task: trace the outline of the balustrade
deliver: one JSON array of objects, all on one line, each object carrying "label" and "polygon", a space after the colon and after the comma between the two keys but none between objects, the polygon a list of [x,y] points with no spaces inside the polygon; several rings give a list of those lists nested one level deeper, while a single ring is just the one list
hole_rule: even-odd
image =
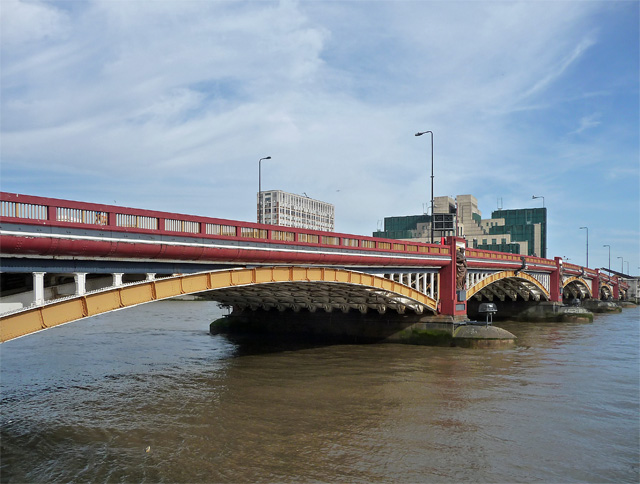
[{"label": "balustrade", "polygon": [[47,220],[47,206],[27,203],[21,203],[2,200],[0,203],[0,216],[5,217],[20,218],[38,220]]}]

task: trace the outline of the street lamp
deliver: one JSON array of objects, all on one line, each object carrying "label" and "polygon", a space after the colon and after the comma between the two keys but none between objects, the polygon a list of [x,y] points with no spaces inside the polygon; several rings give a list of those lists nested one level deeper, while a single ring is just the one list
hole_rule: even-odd
[{"label": "street lamp", "polygon": [[[547,233],[546,220],[546,208],[544,212],[545,217],[544,226],[543,225],[544,230],[544,234],[541,234],[541,237],[543,237],[542,243],[543,247],[543,257],[547,257],[546,246],[546,237]],[[533,195],[531,199],[537,199],[542,198],[543,202],[543,210],[545,207],[545,197],[543,196],[537,196]]]},{"label": "street lamp", "polygon": [[621,265],[621,273],[624,274],[624,261],[623,257],[619,256],[617,258],[622,260]]},{"label": "street lamp", "polygon": [[431,134],[431,238],[431,242],[433,245],[434,233],[434,225],[435,221],[434,212],[434,168],[433,145],[433,131],[425,131],[423,132],[414,133],[416,137],[421,136],[427,133]]},{"label": "street lamp", "polygon": [[588,247],[588,227],[580,227],[580,229],[586,229],[586,265],[587,269],[589,267],[588,256],[589,252]]},{"label": "street lamp", "polygon": [[608,267],[609,273],[611,272],[610,265],[610,249],[611,249],[610,245],[606,244],[602,246],[604,247],[608,247],[609,251],[609,263]]},{"label": "street lamp", "polygon": [[263,223],[263,212],[262,205],[263,207],[261,192],[261,161],[264,160],[269,160],[272,158],[269,156],[262,158],[259,159],[259,189],[258,196],[259,200],[258,207],[259,211],[258,220],[259,223]]}]

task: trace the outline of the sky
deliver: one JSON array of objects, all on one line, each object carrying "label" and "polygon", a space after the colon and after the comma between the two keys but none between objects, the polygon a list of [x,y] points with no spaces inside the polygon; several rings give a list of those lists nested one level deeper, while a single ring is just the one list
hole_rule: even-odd
[{"label": "sky", "polygon": [[336,231],[367,236],[381,227],[384,217],[425,213],[431,197],[431,136],[414,137],[417,131],[433,131],[434,196],[474,194],[484,219],[495,209],[548,208],[548,254],[585,266],[588,227],[589,267],[608,267],[611,246],[611,269],[640,274],[639,1],[304,1],[130,0],[34,1],[0,0],[0,185],[1,191],[255,222],[260,158],[272,156],[261,164],[262,189],[292,192],[335,204]]}]

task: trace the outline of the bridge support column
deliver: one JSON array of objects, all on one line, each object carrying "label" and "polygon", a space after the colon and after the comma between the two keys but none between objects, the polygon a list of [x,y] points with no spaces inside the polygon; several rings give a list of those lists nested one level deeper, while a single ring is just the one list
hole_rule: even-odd
[{"label": "bridge support column", "polygon": [[456,255],[458,248],[464,249],[466,245],[465,239],[454,237],[446,237],[446,243],[450,249],[451,262],[444,266],[440,271],[439,287],[440,313],[444,315],[449,315],[454,317],[454,319],[466,319],[467,314],[466,295],[466,290],[458,291],[456,286],[457,278],[457,272]]},{"label": "bridge support column", "polygon": [[118,287],[123,285],[123,273],[114,273],[112,274],[113,278],[113,285],[114,287]]},{"label": "bridge support column", "polygon": [[37,305],[41,305],[45,302],[44,291],[44,278],[45,272],[35,272],[31,275],[33,275],[33,285],[34,303]]},{"label": "bridge support column", "polygon": [[562,267],[563,262],[561,257],[555,257],[554,259],[556,263],[556,268],[550,275],[550,302],[558,302],[562,303],[563,294]]},{"label": "bridge support column", "polygon": [[76,296],[80,296],[86,294],[86,277],[87,273],[74,273],[75,287],[75,294]]},{"label": "bridge support column", "polygon": [[596,278],[591,280],[592,288],[592,298],[596,300],[600,300],[600,270],[596,269]]}]

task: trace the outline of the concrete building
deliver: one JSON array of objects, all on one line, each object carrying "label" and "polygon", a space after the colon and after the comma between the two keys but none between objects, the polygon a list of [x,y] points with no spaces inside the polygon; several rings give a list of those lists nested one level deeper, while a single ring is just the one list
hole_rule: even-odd
[{"label": "concrete building", "polygon": [[325,231],[333,231],[335,224],[335,212],[334,205],[307,197],[278,190],[259,191],[257,209],[258,215],[257,219],[260,223]]},{"label": "concrete building", "polygon": [[[490,219],[483,219],[477,200],[473,195],[458,195],[455,199],[447,196],[434,198],[433,234],[435,242],[448,235],[457,235],[466,239],[468,247],[526,255],[546,256],[546,231],[547,217],[546,208],[502,210],[493,211]],[[399,217],[389,217],[384,219],[384,230],[372,233],[374,237],[405,239],[418,239],[423,242],[430,242],[432,217],[426,214],[422,215]]]}]

